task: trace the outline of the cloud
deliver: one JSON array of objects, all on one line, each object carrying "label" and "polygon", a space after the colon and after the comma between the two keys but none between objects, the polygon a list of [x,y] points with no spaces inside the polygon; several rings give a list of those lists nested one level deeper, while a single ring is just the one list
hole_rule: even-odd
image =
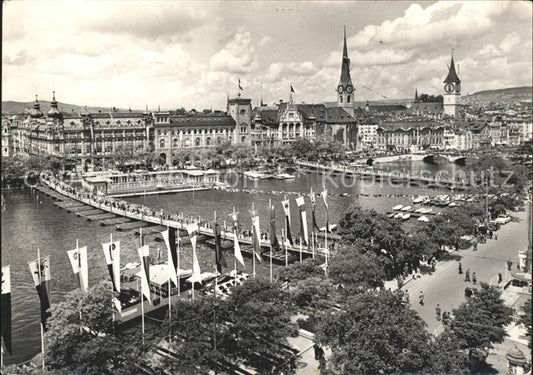
[{"label": "cloud", "polygon": [[267,35],[266,35],[262,37],[258,43],[258,46],[263,47],[272,42],[273,38],[271,36]]},{"label": "cloud", "polygon": [[272,63],[267,70],[263,78],[267,82],[274,82],[278,81],[283,77],[287,76],[293,78],[304,76],[308,76],[312,75],[317,72],[317,68],[313,62],[309,61],[305,61],[300,63]]},{"label": "cloud", "polygon": [[93,10],[88,12],[86,21],[82,24],[81,29],[113,34],[126,34],[150,40],[155,40],[162,38],[173,40],[181,40],[188,37],[189,32],[205,24],[208,20],[207,13],[200,7],[187,7],[180,3],[166,3],[164,7],[160,6],[153,2],[138,1],[134,2],[127,2],[127,11],[123,3],[93,3],[87,6]]},{"label": "cloud", "polygon": [[235,34],[234,38],[225,45],[226,46],[210,58],[210,66],[213,71],[223,71],[236,74],[241,74],[255,71],[258,67],[258,62],[254,47],[251,40],[251,36],[249,32]]},{"label": "cloud", "polygon": [[23,65],[30,61],[30,59],[27,55],[25,50],[19,50],[16,54],[12,55],[8,55],[4,56],[3,63],[7,64],[8,65]]}]

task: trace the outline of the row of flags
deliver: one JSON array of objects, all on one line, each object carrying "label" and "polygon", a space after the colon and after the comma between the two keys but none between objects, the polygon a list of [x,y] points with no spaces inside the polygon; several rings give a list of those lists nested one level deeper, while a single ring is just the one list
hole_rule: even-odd
[{"label": "row of flags", "polygon": [[[242,86],[240,78],[238,80],[238,85],[239,91],[243,91],[243,86]],[[290,88],[290,90],[291,94],[296,92],[295,91],[293,86],[291,83]]]},{"label": "row of flags", "polygon": [[[50,268],[50,255],[41,258],[39,254],[37,259],[28,263],[29,267],[40,301],[42,331],[46,331],[46,321],[49,316],[51,275]],[[10,266],[2,266],[1,289],[1,320],[2,336],[7,351],[12,354],[11,323],[11,289]],[[176,228],[169,228],[161,233],[168,251],[169,283],[179,286],[179,238]],[[89,287],[88,274],[88,251],[87,246],[77,247],[66,252],[81,290],[87,291]],[[121,289],[120,274],[120,241],[111,241],[102,245],[104,254],[114,293],[120,293]],[[150,281],[150,257],[149,246],[141,243],[138,253],[141,263],[141,279],[142,293],[151,304]],[[187,225],[187,231],[191,241],[193,259],[191,283],[201,282],[201,272],[196,251],[197,239],[199,231],[198,222]],[[259,221],[259,216],[256,210],[251,210],[253,252],[258,261],[262,261],[261,250],[261,235]],[[300,218],[300,242],[304,247],[309,245],[309,237],[304,196],[299,196],[296,200]],[[222,267],[228,267],[221,250],[221,239],[219,225],[215,219],[213,223],[213,232],[215,239],[215,265],[218,273],[222,273]],[[230,215],[233,222],[235,268],[238,261],[244,268],[245,265],[239,242],[239,229],[237,212]],[[270,202],[269,206],[270,220],[269,224],[270,240],[270,245],[273,250],[279,250],[280,244],[276,235],[276,229],[275,206]],[[281,201],[285,215],[286,241],[292,245],[294,244],[291,233],[290,204],[289,199]],[[316,198],[312,190],[310,196],[312,208],[313,229],[319,230],[315,215]],[[320,194],[323,199],[326,210],[326,231],[330,232],[327,198],[327,189]],[[113,305],[117,311],[121,311],[121,305],[119,299],[114,296]]]}]

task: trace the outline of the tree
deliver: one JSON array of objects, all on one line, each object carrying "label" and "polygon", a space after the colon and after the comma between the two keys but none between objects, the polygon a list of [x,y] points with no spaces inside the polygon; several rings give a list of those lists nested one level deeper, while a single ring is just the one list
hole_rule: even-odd
[{"label": "tree", "polygon": [[[84,293],[78,289],[67,294],[64,301],[53,305],[50,310],[51,316],[47,322],[48,329],[45,336],[46,347],[46,363],[50,366],[57,369],[66,368],[73,366],[83,371],[90,372],[97,372],[102,374],[128,372],[137,361],[140,355],[147,346],[143,346],[139,337],[126,334],[114,334],[111,301],[111,285],[107,282],[101,282]],[[147,337],[145,342],[151,342]]]},{"label": "tree", "polygon": [[363,292],[371,288],[383,287],[383,281],[385,277],[384,269],[378,261],[376,256],[371,251],[363,254],[353,247],[341,246],[335,253],[331,260],[329,271],[329,275],[333,282],[339,285],[346,293],[351,294],[355,292]]},{"label": "tree", "polygon": [[528,347],[530,348],[532,347],[531,343],[532,333],[532,323],[531,298],[525,302],[525,303],[522,309],[523,313],[524,313],[520,318],[520,323],[524,325],[526,328],[526,332],[527,330],[526,336],[528,339]]},{"label": "tree", "polygon": [[453,331],[456,338],[459,349],[467,350],[471,359],[477,358],[484,362],[484,356],[483,352],[488,348],[492,348],[492,344],[503,342],[506,335],[504,326],[511,322],[510,311],[501,298],[501,293],[496,287],[492,287],[485,283],[480,283],[480,289],[476,292],[457,308],[452,311],[455,317],[451,322],[449,329]]},{"label": "tree", "polygon": [[428,367],[430,351],[430,336],[426,331],[422,319],[402,301],[403,293],[386,291],[372,291],[351,296],[342,306],[342,310],[324,314],[319,324],[316,339],[321,346],[329,346],[332,350],[332,356],[329,364],[334,370],[344,374],[369,374],[403,372],[418,372]]},{"label": "tree", "polygon": [[442,334],[438,336],[431,346],[431,350],[430,373],[451,374],[465,374],[469,372],[469,360],[468,353],[457,346],[458,339],[453,332],[449,330],[445,330]]},{"label": "tree", "polygon": [[320,262],[315,259],[309,258],[301,262],[296,262],[291,264],[287,267],[280,268],[278,272],[278,280],[281,282],[292,282],[296,281],[305,280],[312,277],[325,278],[324,270],[320,266]]}]

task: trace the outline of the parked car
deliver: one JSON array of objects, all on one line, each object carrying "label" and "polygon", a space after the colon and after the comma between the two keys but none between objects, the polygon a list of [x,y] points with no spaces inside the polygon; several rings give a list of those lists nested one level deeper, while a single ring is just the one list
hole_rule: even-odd
[{"label": "parked car", "polygon": [[495,219],[496,223],[497,223],[502,225],[507,223],[511,221],[511,217],[507,215],[503,214],[501,214]]}]

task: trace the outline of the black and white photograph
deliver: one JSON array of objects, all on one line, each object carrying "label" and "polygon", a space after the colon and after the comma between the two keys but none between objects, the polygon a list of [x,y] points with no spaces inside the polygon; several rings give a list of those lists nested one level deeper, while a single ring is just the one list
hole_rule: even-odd
[{"label": "black and white photograph", "polygon": [[2,2],[1,159],[1,374],[149,375],[204,374],[269,375],[482,374],[527,375],[532,373],[533,89],[533,1],[340,1],[289,1],[7,0]]}]

